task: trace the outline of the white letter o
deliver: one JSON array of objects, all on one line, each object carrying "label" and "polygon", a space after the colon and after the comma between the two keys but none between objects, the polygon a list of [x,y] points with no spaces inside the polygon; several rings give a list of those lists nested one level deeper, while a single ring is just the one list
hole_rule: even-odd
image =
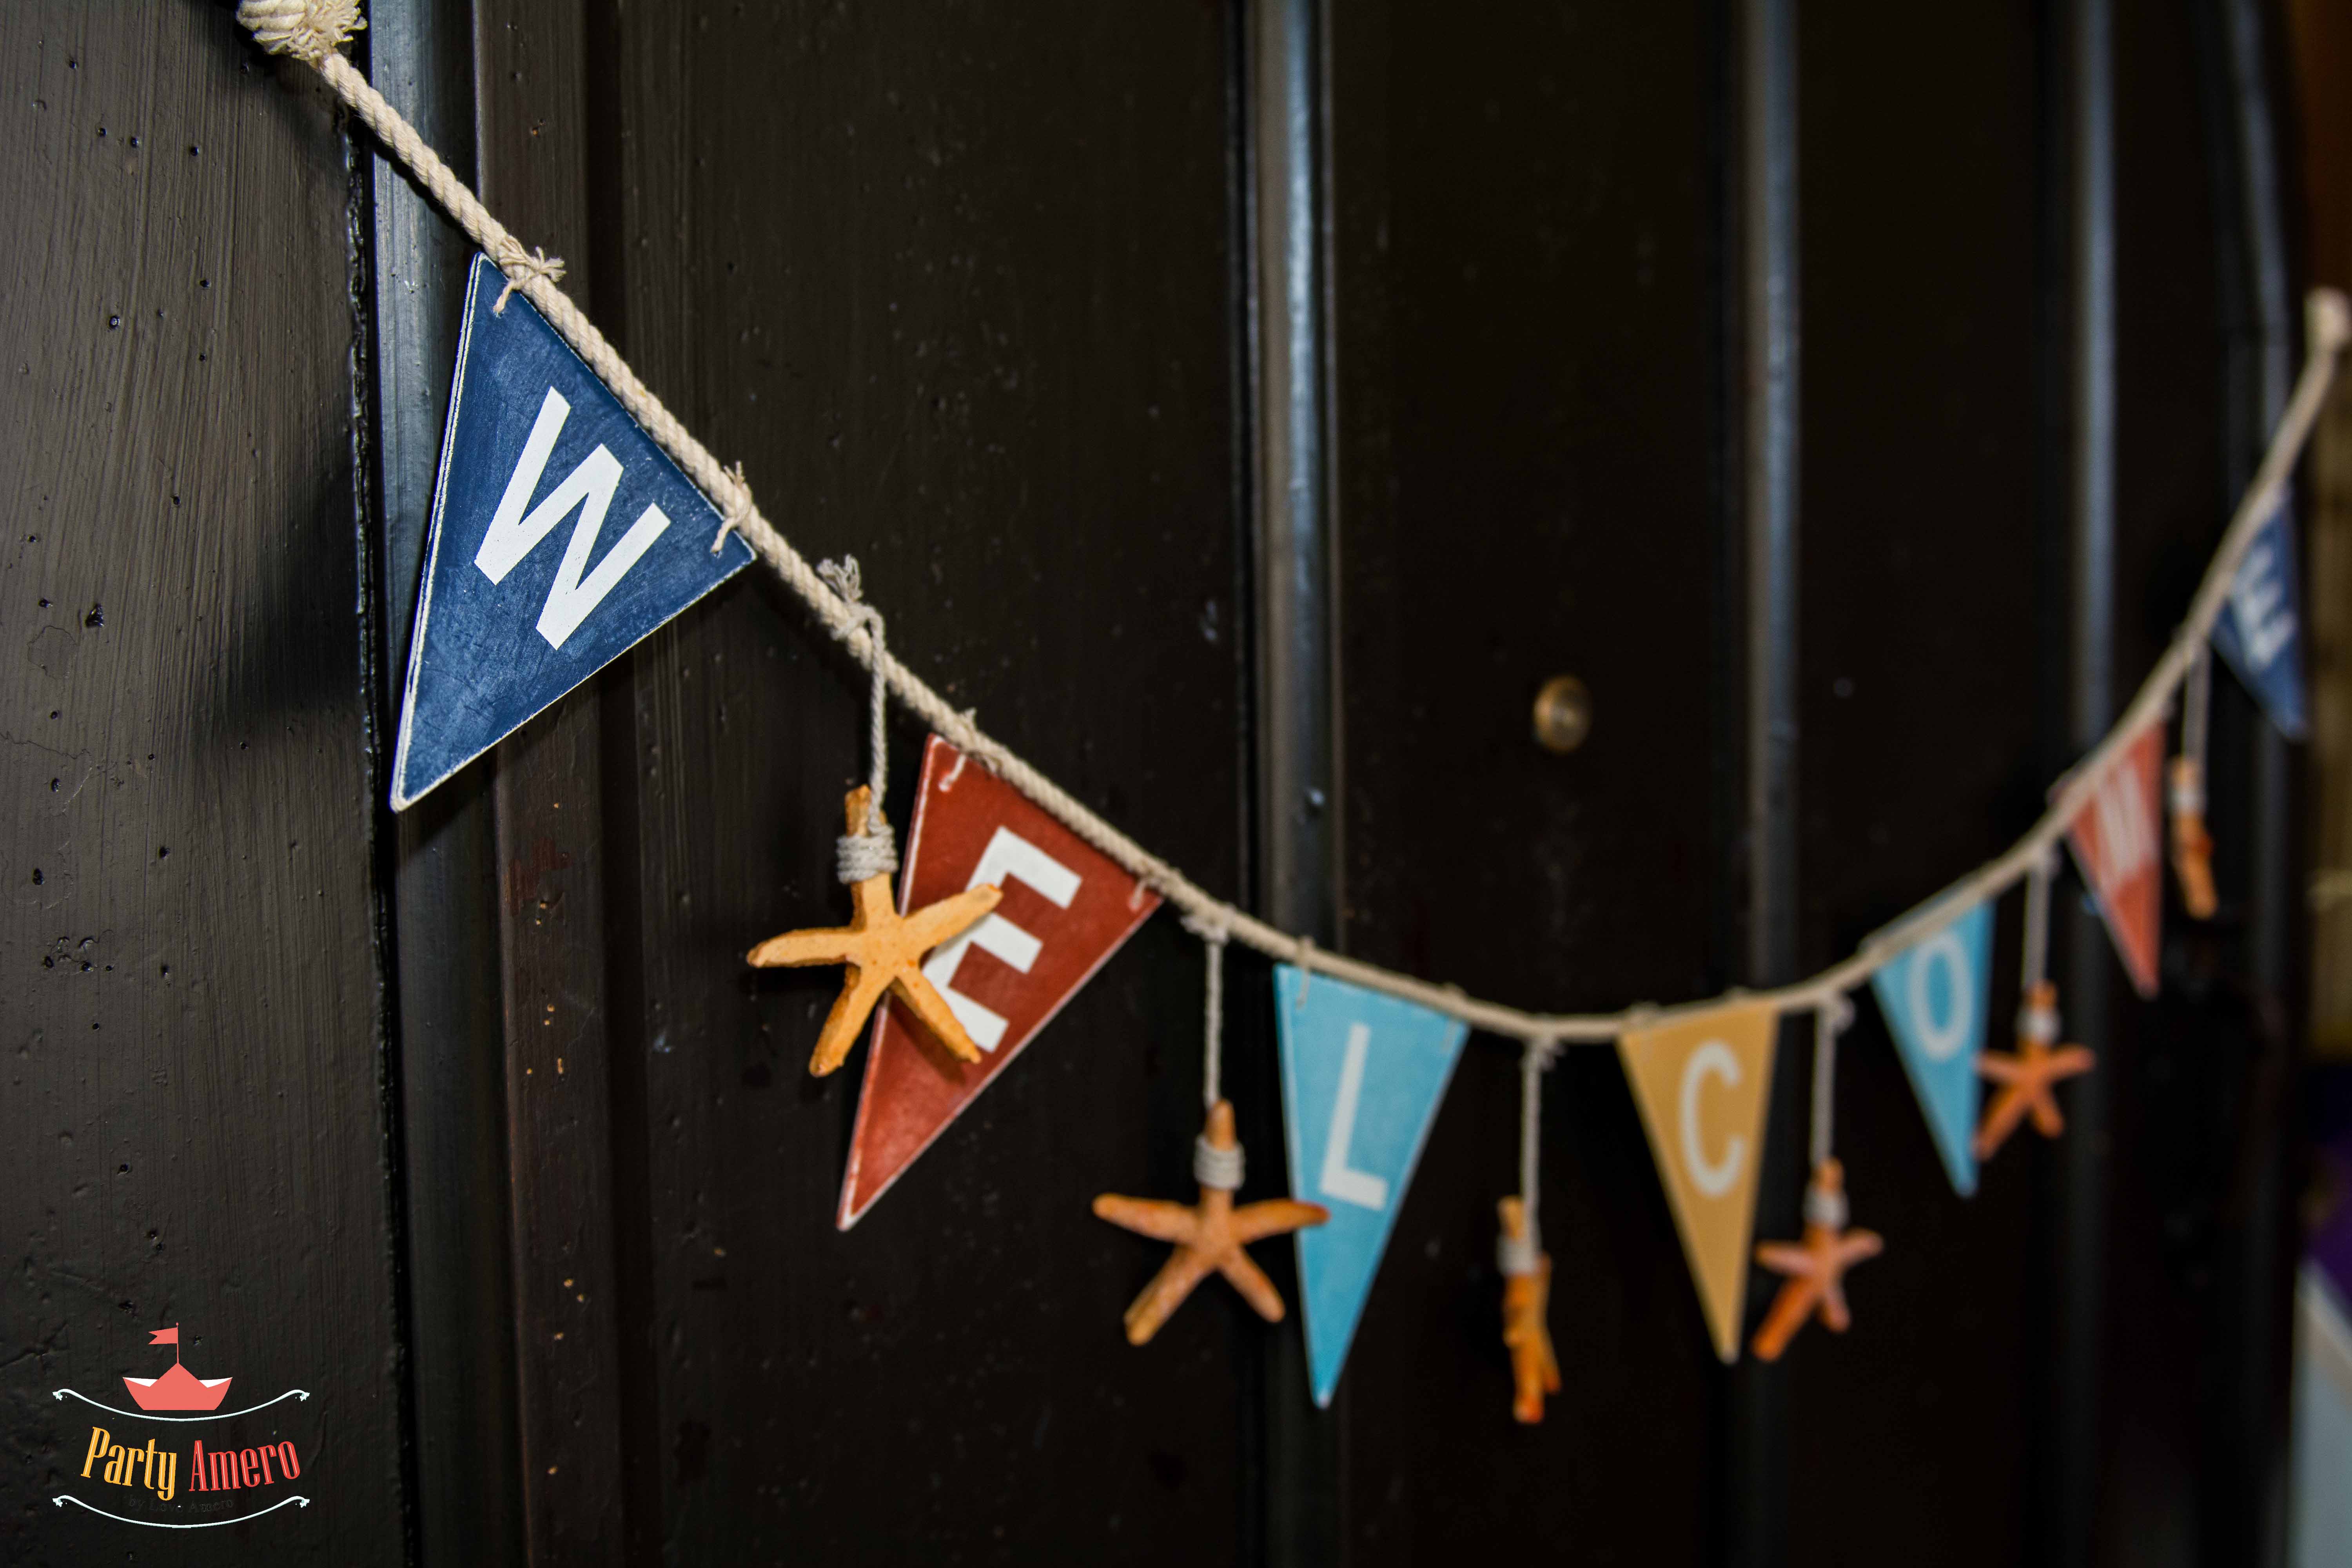
[{"label": "white letter o", "polygon": [[[1920,945],[1909,964],[1906,988],[1908,1008],[1920,1049],[1931,1061],[1948,1062],[1974,1033],[1975,986],[1970,958],[1958,933],[1948,928]],[[1945,965],[1951,999],[1948,1017],[1936,1019],[1928,983],[1930,966],[1939,963]]]}]

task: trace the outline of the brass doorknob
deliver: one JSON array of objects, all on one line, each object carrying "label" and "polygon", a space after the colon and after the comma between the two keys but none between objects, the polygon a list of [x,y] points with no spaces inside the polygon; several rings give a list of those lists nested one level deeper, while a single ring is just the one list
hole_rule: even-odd
[{"label": "brass doorknob", "polygon": [[1537,743],[1554,753],[1567,753],[1580,747],[1589,735],[1592,723],[1591,698],[1585,685],[1576,676],[1561,673],[1546,681],[1537,694],[1533,707],[1533,733]]}]

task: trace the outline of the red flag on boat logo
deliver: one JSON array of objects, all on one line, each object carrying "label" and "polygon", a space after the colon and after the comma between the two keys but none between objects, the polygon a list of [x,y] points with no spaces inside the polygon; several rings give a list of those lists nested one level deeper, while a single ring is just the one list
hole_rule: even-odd
[{"label": "red flag on boat logo", "polygon": [[904,860],[899,896],[901,910],[936,901],[980,883],[996,883],[1004,895],[996,910],[929,956],[922,968],[983,1053],[982,1061],[967,1065],[950,1058],[903,1017],[895,1002],[877,1014],[837,1217],[840,1228],[852,1226],[1155,909],[1160,898],[996,776],[935,735],[929,742]]},{"label": "red flag on boat logo", "polygon": [[2152,997],[2158,991],[2162,880],[2159,830],[2159,783],[2163,735],[2160,724],[2149,723],[2107,767],[2092,797],[2068,826],[2074,857],[2095,893],[2111,938],[2139,994]]},{"label": "red flag on boat logo", "polygon": [[169,1344],[176,1346],[179,1342],[179,1330],[176,1324],[171,1328],[151,1331],[151,1344]]}]

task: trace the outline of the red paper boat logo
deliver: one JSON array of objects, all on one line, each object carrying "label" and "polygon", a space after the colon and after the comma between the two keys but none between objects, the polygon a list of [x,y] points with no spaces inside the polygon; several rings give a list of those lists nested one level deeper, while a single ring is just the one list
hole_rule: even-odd
[{"label": "red paper boat logo", "polygon": [[169,1329],[152,1331],[151,1343],[167,1343],[174,1346],[175,1364],[159,1378],[144,1379],[126,1375],[123,1380],[133,1401],[141,1409],[150,1411],[215,1411],[222,1405],[233,1379],[200,1379],[188,1373],[179,1362],[179,1329],[177,1324]]}]

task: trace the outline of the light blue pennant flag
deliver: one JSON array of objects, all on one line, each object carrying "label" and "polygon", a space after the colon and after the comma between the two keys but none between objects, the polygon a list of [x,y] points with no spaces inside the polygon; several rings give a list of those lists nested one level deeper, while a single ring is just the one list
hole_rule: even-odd
[{"label": "light blue pennant flag", "polygon": [[1370,1286],[1430,1125],[1466,1036],[1466,1025],[1419,1006],[1288,965],[1276,965],[1276,988],[1287,1148],[1294,1196],[1328,1206],[1329,1222],[1295,1233],[1311,1387],[1318,1406],[1328,1405]]},{"label": "light blue pennant flag", "polygon": [[519,291],[496,309],[505,275],[478,254],[471,268],[406,678],[394,770],[393,807],[402,810],[751,561],[750,546],[732,533],[713,554],[720,515]]},{"label": "light blue pennant flag", "polygon": [[2256,536],[2235,574],[2226,605],[2213,626],[2212,642],[2264,708],[2280,732],[2294,740],[2307,733],[2299,617],[2299,578],[2290,503],[2283,501]]},{"label": "light blue pennant flag", "polygon": [[1990,944],[1992,907],[1984,900],[1900,952],[1873,975],[1874,989],[1954,1188],[1963,1195],[1972,1194],[1978,1181],[1973,1142],[1980,1096],[1977,1062],[1984,1046],[1990,995]]}]

